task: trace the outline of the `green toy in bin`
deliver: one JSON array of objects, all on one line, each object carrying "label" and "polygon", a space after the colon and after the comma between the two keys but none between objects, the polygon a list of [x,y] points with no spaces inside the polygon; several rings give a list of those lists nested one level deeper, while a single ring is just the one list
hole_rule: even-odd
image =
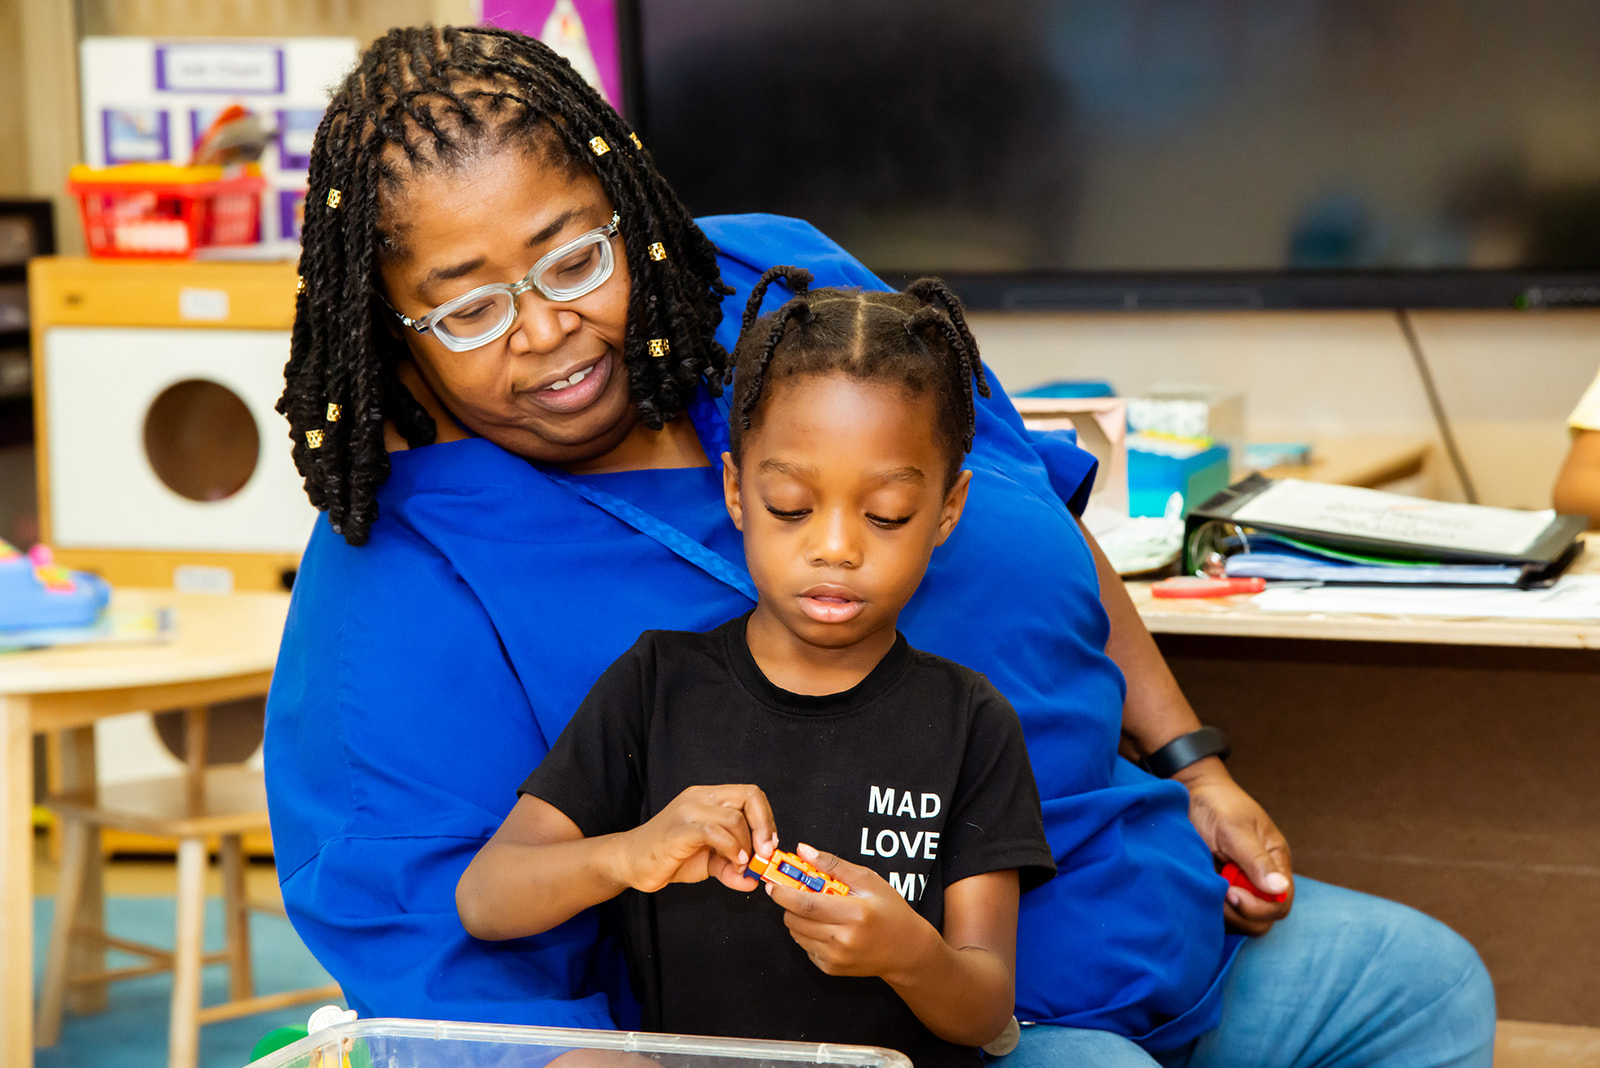
[{"label": "green toy in bin", "polygon": [[[354,1021],[357,1017],[356,1012],[331,1004],[320,1007],[311,1014],[305,1027],[295,1026],[284,1026],[273,1029],[263,1036],[252,1049],[249,1063],[254,1063],[319,1031],[336,1024]],[[364,1048],[360,1055],[362,1064],[368,1064]],[[352,1068],[362,1068],[351,1057]]]},{"label": "green toy in bin", "polygon": [[309,1031],[304,1027],[292,1026],[282,1026],[269,1031],[253,1047],[250,1056],[250,1062],[253,1063],[307,1036]]}]

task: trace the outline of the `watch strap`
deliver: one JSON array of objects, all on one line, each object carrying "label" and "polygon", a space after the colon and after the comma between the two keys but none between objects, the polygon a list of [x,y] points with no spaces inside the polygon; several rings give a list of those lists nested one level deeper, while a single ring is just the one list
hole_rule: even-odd
[{"label": "watch strap", "polygon": [[1150,773],[1160,778],[1169,778],[1182,769],[1202,759],[1213,756],[1225,759],[1231,754],[1231,747],[1225,734],[1218,727],[1206,726],[1197,730],[1181,735],[1144,757],[1140,764]]}]

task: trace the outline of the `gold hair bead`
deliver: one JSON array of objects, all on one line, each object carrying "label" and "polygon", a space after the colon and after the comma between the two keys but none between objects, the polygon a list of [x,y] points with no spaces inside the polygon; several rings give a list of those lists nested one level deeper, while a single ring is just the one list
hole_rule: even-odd
[{"label": "gold hair bead", "polygon": [[596,136],[591,139],[588,144],[592,152],[597,156],[602,156],[606,154],[610,151],[610,147],[602,137]]},{"label": "gold hair bead", "polygon": [[305,292],[306,288],[305,279],[301,276],[297,275],[296,293],[300,294]]},{"label": "gold hair bead", "polygon": [[647,347],[649,354],[652,358],[661,358],[666,356],[670,351],[670,345],[667,339],[656,338],[649,340]]},{"label": "gold hair bead", "polygon": [[324,432],[319,429],[311,429],[306,432],[305,438],[308,448],[312,449],[316,449],[320,448],[323,442]]},{"label": "gold hair bead", "polygon": [[642,150],[643,148],[642,142],[636,133],[630,131],[629,138],[636,149]]},{"label": "gold hair bead", "polygon": [[338,209],[342,200],[342,192],[336,188],[330,188],[326,201],[328,207],[332,209]]},{"label": "gold hair bead", "polygon": [[657,242],[649,245],[647,251],[650,259],[654,261],[662,261],[667,259],[667,253],[662,242]]},{"label": "gold hair bead", "polygon": [[329,402],[326,409],[326,421],[332,423],[338,421],[342,413],[342,406],[336,403]]}]

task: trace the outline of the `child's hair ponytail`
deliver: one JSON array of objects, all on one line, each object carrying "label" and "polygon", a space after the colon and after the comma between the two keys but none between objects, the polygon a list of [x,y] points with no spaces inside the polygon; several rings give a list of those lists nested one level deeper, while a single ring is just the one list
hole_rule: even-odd
[{"label": "child's hair ponytail", "polygon": [[[777,266],[766,271],[751,292],[742,321],[742,333],[734,354],[734,387],[731,424],[731,451],[737,464],[744,435],[758,427],[762,407],[773,382],[804,375],[842,373],[863,381],[892,381],[915,393],[935,396],[939,432],[949,456],[946,484],[952,486],[975,435],[975,393],[988,398],[990,390],[977,347],[957,296],[939,279],[919,279],[902,293],[851,289],[809,289],[814,276],[802,267]],[[782,280],[794,296],[777,309],[762,317],[759,312],[772,282]]]},{"label": "child's hair ponytail", "polygon": [[779,265],[766,270],[754,286],[748,299],[741,323],[741,334],[748,332],[757,318],[771,283],[781,279],[796,297],[802,296],[808,292],[813,276],[810,271],[800,267]]}]

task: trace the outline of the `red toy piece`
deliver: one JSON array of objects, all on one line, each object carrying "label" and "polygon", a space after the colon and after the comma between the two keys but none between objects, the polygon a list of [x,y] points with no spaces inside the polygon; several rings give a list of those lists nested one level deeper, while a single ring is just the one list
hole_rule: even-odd
[{"label": "red toy piece", "polygon": [[1256,886],[1242,871],[1236,863],[1229,861],[1218,872],[1229,884],[1239,887],[1264,900],[1280,903],[1286,900],[1288,896],[1287,891],[1275,894],[1268,893]]},{"label": "red toy piece", "polygon": [[1259,593],[1266,588],[1266,581],[1259,577],[1212,578],[1200,576],[1181,576],[1165,579],[1152,585],[1150,594],[1156,598],[1207,598]]},{"label": "red toy piece", "polygon": [[823,873],[814,866],[793,853],[777,850],[769,858],[753,857],[748,866],[748,873],[770,883],[828,895],[845,896],[849,894],[849,888],[846,884]]}]

